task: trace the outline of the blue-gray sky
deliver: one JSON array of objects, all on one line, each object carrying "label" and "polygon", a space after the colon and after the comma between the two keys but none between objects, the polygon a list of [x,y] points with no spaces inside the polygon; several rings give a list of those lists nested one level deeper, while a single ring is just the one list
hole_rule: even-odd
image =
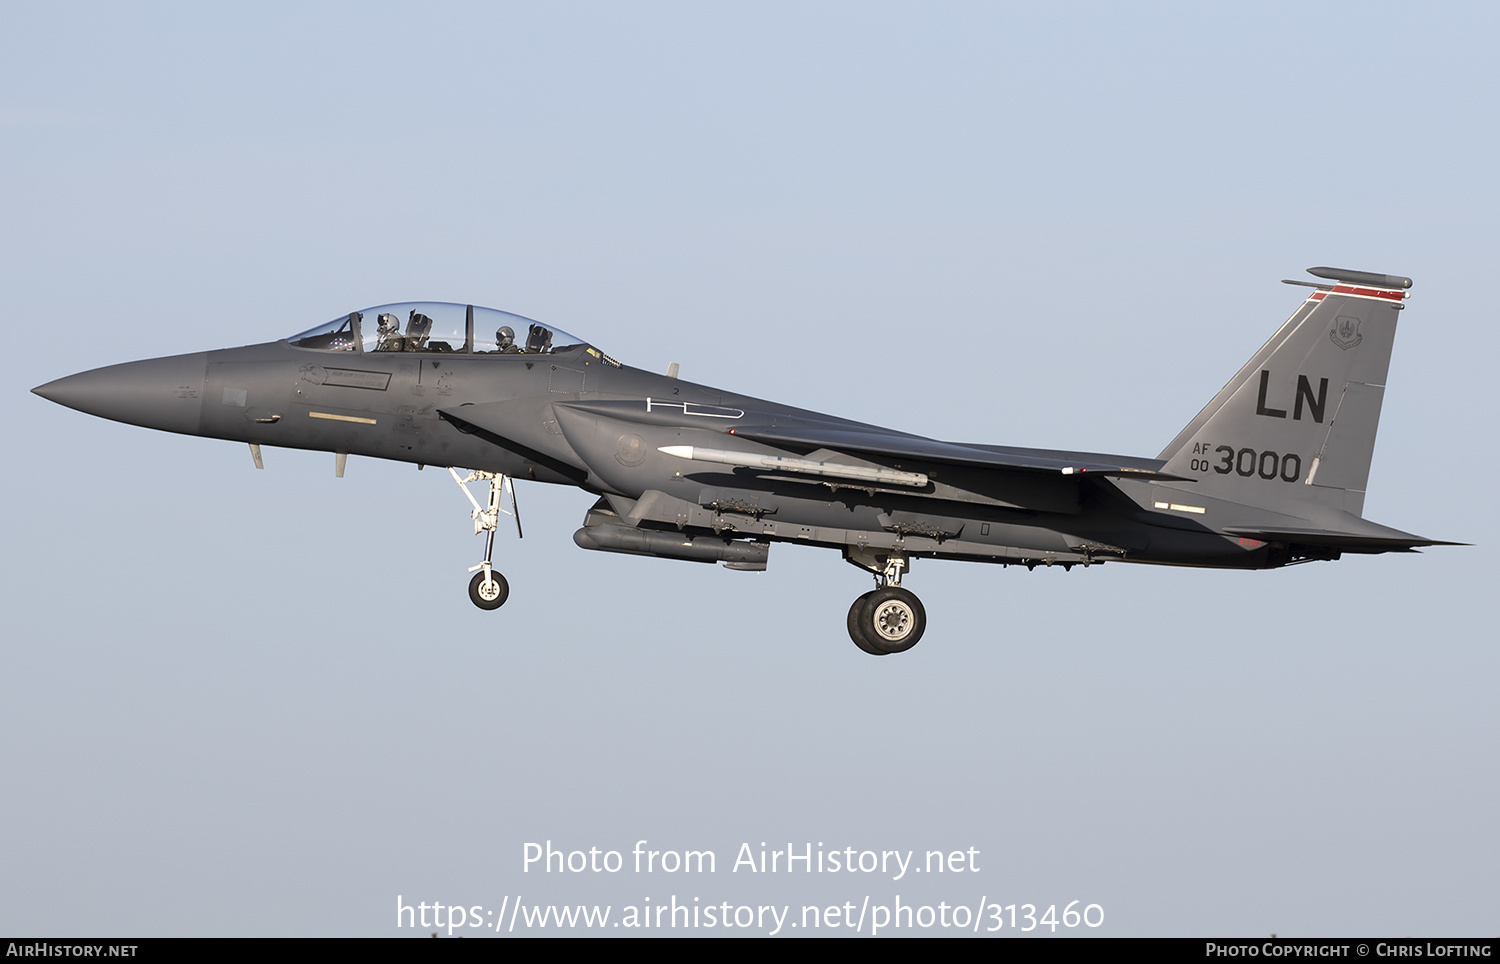
[{"label": "blue-gray sky", "polygon": [[[1484,5],[502,4],[354,5],[8,5],[0,15],[0,279],[11,330],[0,707],[0,932],[51,934],[393,934],[394,898],[497,907],[503,898],[591,903],[920,901],[1103,905],[1108,934],[1494,934],[1497,917],[1495,562],[1495,332],[1496,11]],[[546,319],[630,363],[730,389],[942,438],[1155,455],[1296,306],[1302,294],[1276,282],[1320,263],[1410,275],[1365,509],[1369,519],[1472,547],[1239,574],[1111,565],[1070,574],[919,561],[909,577],[932,620],[920,647],[900,657],[868,659],[846,639],[843,615],[868,578],[830,552],[776,545],[765,575],[581,551],[570,539],[591,499],[577,490],[521,485],[528,536],[498,543],[513,597],[498,614],[470,607],[463,586],[483,547],[447,474],[358,459],[335,481],[331,456],[270,450],[260,473],[243,447],[93,420],[27,393],[48,379],[117,361],[272,340],[363,306],[413,298],[474,302]],[[752,876],[728,868],[742,841],[878,850],[978,849],[981,872],[962,877]],[[627,851],[641,838],[662,849],[715,849],[715,876],[523,874],[524,842]]]}]

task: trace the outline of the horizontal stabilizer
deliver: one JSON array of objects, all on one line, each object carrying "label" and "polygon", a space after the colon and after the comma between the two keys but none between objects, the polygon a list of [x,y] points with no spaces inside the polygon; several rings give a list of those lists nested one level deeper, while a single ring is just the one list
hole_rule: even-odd
[{"label": "horizontal stabilizer", "polygon": [[1223,530],[1226,534],[1268,542],[1323,547],[1355,553],[1370,553],[1412,551],[1420,547],[1443,545],[1466,545],[1462,543],[1433,540],[1381,526],[1371,525],[1368,530],[1355,532],[1309,528],[1290,528],[1228,527]]}]

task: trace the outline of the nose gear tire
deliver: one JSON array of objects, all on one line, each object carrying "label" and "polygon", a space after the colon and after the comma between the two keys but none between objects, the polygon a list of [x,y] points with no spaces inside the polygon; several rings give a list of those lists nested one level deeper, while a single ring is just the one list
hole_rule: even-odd
[{"label": "nose gear tire", "polygon": [[507,601],[509,592],[508,583],[501,573],[491,570],[489,574],[490,582],[486,583],[486,574],[482,570],[474,575],[469,585],[469,595],[472,602],[480,609],[493,610],[500,608]]}]

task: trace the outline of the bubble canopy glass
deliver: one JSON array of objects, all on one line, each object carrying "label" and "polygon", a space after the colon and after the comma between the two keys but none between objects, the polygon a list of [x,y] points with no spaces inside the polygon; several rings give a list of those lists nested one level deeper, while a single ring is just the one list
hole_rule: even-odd
[{"label": "bubble canopy glass", "polygon": [[516,314],[483,307],[437,302],[404,302],[373,307],[343,315],[327,323],[289,337],[288,342],[295,347],[332,351],[503,354],[541,354],[559,352],[586,346],[585,341],[559,329]]}]

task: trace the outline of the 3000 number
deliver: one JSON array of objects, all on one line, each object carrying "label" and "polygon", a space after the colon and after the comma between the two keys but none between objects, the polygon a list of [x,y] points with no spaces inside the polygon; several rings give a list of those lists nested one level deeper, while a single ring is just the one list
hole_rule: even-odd
[{"label": "3000 number", "polygon": [[1222,459],[1216,463],[1209,459],[1193,460],[1192,469],[1204,471],[1211,467],[1217,474],[1226,475],[1232,472],[1246,478],[1254,476],[1267,480],[1279,479],[1289,483],[1298,481],[1302,466],[1301,456],[1293,453],[1282,454],[1272,451],[1258,451],[1247,447],[1236,449],[1227,445],[1220,445],[1213,450]]}]

